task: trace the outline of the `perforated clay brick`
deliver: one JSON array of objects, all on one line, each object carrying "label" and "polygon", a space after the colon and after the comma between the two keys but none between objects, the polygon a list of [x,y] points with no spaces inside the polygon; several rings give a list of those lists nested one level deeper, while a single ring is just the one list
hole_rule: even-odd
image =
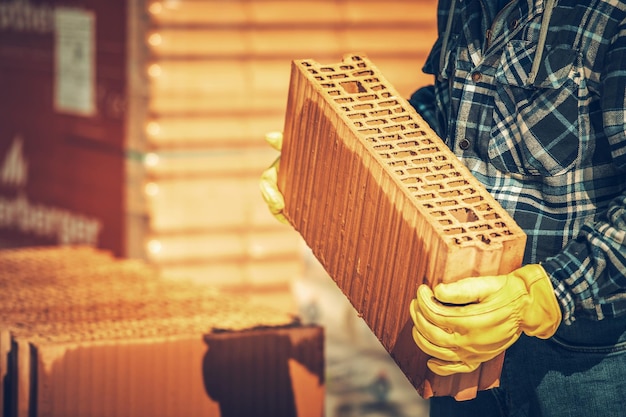
[{"label": "perforated clay brick", "polygon": [[315,255],[422,396],[452,395],[461,400],[475,397],[477,391],[499,384],[502,356],[484,364],[471,374],[442,377],[432,374],[426,367],[427,356],[419,351],[412,340],[409,304],[420,284],[433,285],[472,276],[508,273],[521,265],[527,236],[412,107],[393,88],[371,61],[360,55],[347,55],[340,63],[324,65],[308,60],[293,61],[278,182],[285,199],[285,215],[311,248]]}]

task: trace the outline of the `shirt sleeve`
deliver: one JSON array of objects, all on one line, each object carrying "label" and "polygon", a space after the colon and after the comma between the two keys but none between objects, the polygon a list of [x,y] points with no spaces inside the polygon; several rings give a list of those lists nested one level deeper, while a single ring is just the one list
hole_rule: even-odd
[{"label": "shirt sleeve", "polygon": [[[428,124],[441,138],[445,137],[446,124],[445,117],[437,103],[437,96],[441,97],[442,95],[436,91],[435,85],[427,85],[416,90],[409,99],[409,103]],[[422,69],[423,73],[436,76],[438,69],[435,63],[439,58],[441,51],[441,38],[438,38],[431,49]]]},{"label": "shirt sleeve", "polygon": [[435,99],[435,90],[433,85],[429,85],[419,89],[412,94],[409,100],[409,102],[428,124],[431,128],[441,136],[443,129],[439,120],[438,111]]},{"label": "shirt sleeve", "polygon": [[[614,167],[617,173],[612,179],[621,186],[622,194],[611,200],[606,211],[601,215],[596,223],[584,225],[576,239],[570,242],[560,254],[546,260],[543,265],[552,280],[558,298],[562,306],[564,322],[569,324],[579,316],[598,320],[626,315],[626,190],[626,89],[626,25],[623,21],[605,58],[605,66],[601,80],[602,119],[604,134],[608,143],[599,143],[595,146],[609,146]],[[599,188],[603,184],[596,184]]]}]

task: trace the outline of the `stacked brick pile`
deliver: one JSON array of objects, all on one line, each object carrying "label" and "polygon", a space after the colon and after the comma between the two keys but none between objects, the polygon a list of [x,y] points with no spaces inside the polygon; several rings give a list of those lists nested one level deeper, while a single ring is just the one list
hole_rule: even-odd
[{"label": "stacked brick pile", "polygon": [[189,282],[162,279],[154,268],[142,262],[114,258],[108,253],[85,247],[57,247],[0,250],[0,285],[3,294],[0,306],[0,366],[4,416],[209,416],[252,415],[321,416],[323,403],[323,343],[321,328],[302,326],[292,314],[251,303],[244,297],[222,294],[218,290]]},{"label": "stacked brick pile", "polygon": [[432,81],[430,76],[419,72],[435,39],[436,3],[425,0],[364,1],[360,0],[250,0],[214,1],[156,1],[148,3],[144,29],[148,67],[145,145],[159,157],[159,163],[145,168],[146,180],[158,185],[158,192],[146,198],[150,235],[161,243],[162,251],[147,254],[167,274],[221,279],[230,283],[277,283],[301,274],[301,242],[297,234],[277,223],[270,215],[258,192],[258,177],[277,155],[263,140],[265,133],[283,128],[291,60],[307,57],[330,63],[346,52],[359,51],[374,59],[407,98],[417,87]]}]

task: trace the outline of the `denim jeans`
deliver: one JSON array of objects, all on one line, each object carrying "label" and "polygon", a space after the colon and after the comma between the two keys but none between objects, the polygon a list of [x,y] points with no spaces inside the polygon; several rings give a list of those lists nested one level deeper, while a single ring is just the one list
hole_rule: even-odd
[{"label": "denim jeans", "polygon": [[612,320],[590,321],[579,319],[570,326],[562,325],[552,339],[543,340],[523,335],[506,353],[500,388],[481,392],[474,400],[458,402],[449,397],[432,398],[430,404],[430,417],[557,417],[600,416],[626,416],[626,318]]}]

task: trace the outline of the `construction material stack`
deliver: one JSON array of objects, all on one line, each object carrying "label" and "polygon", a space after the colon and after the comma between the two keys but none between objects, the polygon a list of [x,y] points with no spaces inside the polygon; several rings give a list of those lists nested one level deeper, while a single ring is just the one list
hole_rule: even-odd
[{"label": "construction material stack", "polygon": [[219,417],[243,415],[322,416],[324,392],[323,332],[318,326],[304,326],[289,312],[250,302],[247,297],[224,294],[213,288],[188,282],[164,279],[147,263],[116,258],[109,253],[85,247],[29,248],[0,251],[0,282],[3,298],[0,308],[0,374],[3,415],[12,417],[53,416],[212,416]]}]

